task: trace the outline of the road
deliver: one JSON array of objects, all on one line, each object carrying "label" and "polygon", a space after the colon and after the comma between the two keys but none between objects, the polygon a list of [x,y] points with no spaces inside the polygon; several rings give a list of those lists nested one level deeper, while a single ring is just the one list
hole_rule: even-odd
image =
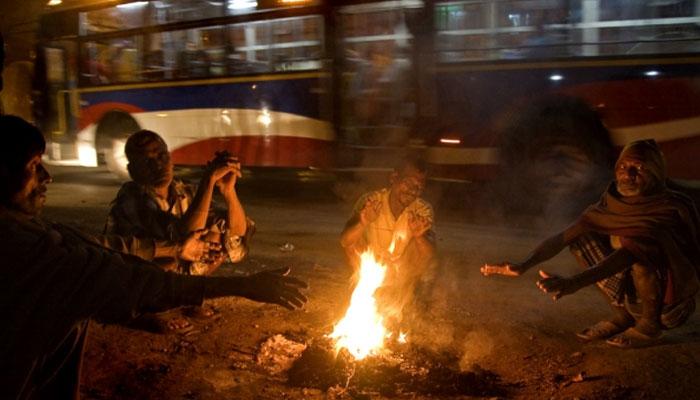
[{"label": "road", "polygon": [[[697,398],[695,384],[700,368],[700,316],[694,315],[684,327],[666,333],[660,345],[636,350],[618,350],[599,343],[579,343],[575,338],[575,332],[607,316],[607,305],[592,287],[554,302],[535,288],[536,270],[517,278],[483,278],[477,270],[484,262],[521,258],[552,229],[511,229],[505,223],[477,224],[455,217],[459,211],[438,209],[435,223],[441,262],[438,286],[432,295],[431,310],[413,327],[417,334],[408,343],[455,356],[464,370],[485,369],[499,376],[508,398],[601,399],[628,399]],[[260,305],[241,299],[221,299],[208,302],[221,312],[212,320],[192,321],[197,330],[182,334],[154,334],[116,326],[93,324],[85,361],[83,395],[87,398],[149,399],[294,398],[351,398],[351,393],[334,393],[288,386],[283,375],[273,375],[256,364],[255,355],[261,342],[278,333],[307,342],[323,336],[341,316],[348,293],[345,282],[347,272],[337,240],[352,203],[339,200],[323,188],[294,185],[260,194],[252,185],[243,185],[240,190],[246,211],[258,224],[248,261],[236,267],[225,267],[216,274],[230,275],[283,266],[291,266],[294,274],[310,282],[309,302],[303,311],[289,312],[273,306]],[[45,217],[96,232],[102,228],[109,204],[121,184],[105,171],[51,166],[54,182],[49,187]],[[577,271],[572,256],[564,252],[541,267],[546,270],[566,275]],[[371,393],[359,398],[384,398],[385,394]],[[422,398],[408,393],[400,398]]]}]

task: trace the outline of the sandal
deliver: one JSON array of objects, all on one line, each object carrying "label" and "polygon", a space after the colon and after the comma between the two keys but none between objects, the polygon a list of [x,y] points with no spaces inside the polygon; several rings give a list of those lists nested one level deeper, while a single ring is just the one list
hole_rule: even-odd
[{"label": "sandal", "polygon": [[204,320],[212,318],[218,314],[217,310],[215,308],[207,306],[192,306],[183,308],[183,314],[188,317],[196,319]]},{"label": "sandal", "polygon": [[162,315],[145,314],[138,317],[127,324],[127,327],[152,333],[164,334],[173,333],[186,333],[194,329],[193,325],[186,319],[181,317],[170,317]]},{"label": "sandal", "polygon": [[626,327],[622,327],[608,320],[604,320],[584,329],[576,334],[579,338],[585,341],[591,341],[605,339],[625,331]]},{"label": "sandal", "polygon": [[620,348],[638,348],[650,346],[658,342],[661,336],[661,332],[653,336],[643,333],[634,327],[632,327],[606,340],[606,343],[612,346]]}]

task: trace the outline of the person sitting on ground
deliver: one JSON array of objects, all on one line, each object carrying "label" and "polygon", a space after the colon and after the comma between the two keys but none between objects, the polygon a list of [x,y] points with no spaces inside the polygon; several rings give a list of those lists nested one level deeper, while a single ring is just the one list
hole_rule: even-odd
[{"label": "person sitting on ground", "polygon": [[384,282],[377,295],[381,307],[389,318],[394,330],[401,329],[403,308],[418,299],[423,305],[427,303],[435,276],[436,262],[435,240],[432,228],[434,216],[431,205],[419,197],[423,191],[426,183],[427,173],[426,163],[420,158],[410,156],[403,159],[390,175],[388,188],[366,193],[356,203],[353,211],[341,235],[341,244],[344,249],[353,272],[351,280],[352,286],[358,282],[360,270],[360,253],[370,249],[376,258],[388,266]]},{"label": "person sitting on ground", "polygon": [[[125,146],[125,152],[128,162],[127,168],[132,179],[121,187],[111,206],[105,227],[105,233],[155,238],[161,240],[176,240],[196,230],[208,228],[211,235],[222,234],[224,247],[231,262],[240,262],[248,253],[248,241],[254,230],[254,224],[246,216],[235,189],[236,180],[240,175],[240,165],[235,158],[222,153],[209,163],[197,189],[174,177],[174,171],[167,145],[157,133],[145,129],[130,135]],[[159,260],[164,268],[196,275],[208,275],[219,265],[204,265],[185,263],[178,263],[171,259]],[[212,199],[215,186],[219,189],[227,205],[226,215],[221,217],[211,212]]]},{"label": "person sitting on ground", "polygon": [[596,283],[606,296],[614,311],[614,317],[600,322],[576,334],[583,340],[607,339],[607,343],[615,347],[630,348],[650,345],[660,337],[663,329],[671,329],[684,323],[695,310],[694,297],[699,288],[700,256],[700,222],[694,203],[685,194],[669,189],[667,184],[665,159],[654,140],[643,140],[630,143],[623,149],[615,165],[615,179],[603,194],[599,202],[589,207],[576,222],[562,232],[544,241],[521,263],[508,262],[492,265],[484,265],[481,270],[484,275],[498,274],[512,276],[520,275],[532,267],[553,257],[569,244],[578,260],[588,269],[567,279],[541,271],[538,287],[556,299],[575,292],[588,285]]},{"label": "person sitting on ground", "polygon": [[[240,173],[240,164],[226,153],[220,153],[209,163],[197,189],[174,177],[174,169],[166,143],[156,132],[141,130],[131,135],[126,141],[125,152],[128,162],[128,170],[132,180],[122,186],[112,204],[105,227],[105,233],[154,238],[160,240],[178,240],[192,232],[205,228],[209,230],[208,239],[222,242],[231,262],[239,262],[247,255],[249,240],[254,231],[254,222],[247,218],[235,190],[235,185]],[[220,266],[221,262],[191,262],[170,258],[160,258],[155,261],[165,269],[193,275],[210,275]],[[135,327],[141,327],[147,330],[161,332],[172,330],[190,329],[191,325],[187,320],[179,317],[165,319],[148,315],[135,322]],[[210,211],[215,186],[220,190],[227,207],[224,217]],[[185,308],[185,313],[192,317],[207,318],[215,313],[213,308]]]},{"label": "person sitting on ground", "polygon": [[[4,261],[0,271],[0,312],[5,322],[0,334],[0,399],[78,398],[80,368],[89,319],[112,323],[125,322],[140,312],[164,310],[184,305],[200,305],[203,299],[230,296],[241,296],[255,301],[276,304],[292,309],[303,306],[306,300],[298,289],[306,286],[304,282],[284,275],[287,271],[264,272],[245,277],[214,277],[188,276],[164,271],[149,261],[104,247],[103,242],[63,225],[49,222],[40,217],[51,177],[41,162],[46,143],[39,130],[19,117],[0,115],[0,131],[4,144],[0,150],[0,257]],[[138,249],[139,256],[156,255],[159,250],[136,238],[117,240],[113,238],[108,243],[122,243],[117,250]],[[187,250],[178,252],[182,258],[197,259],[196,245],[184,243]],[[171,255],[179,246],[169,246]]]}]

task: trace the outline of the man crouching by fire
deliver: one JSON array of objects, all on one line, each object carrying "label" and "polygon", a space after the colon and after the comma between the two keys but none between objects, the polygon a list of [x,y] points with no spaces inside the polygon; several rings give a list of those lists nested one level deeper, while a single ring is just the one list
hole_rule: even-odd
[{"label": "man crouching by fire", "polygon": [[387,267],[385,279],[375,295],[380,311],[387,319],[388,326],[396,335],[401,327],[405,307],[414,304],[426,306],[435,274],[436,265],[434,233],[432,229],[433,221],[433,211],[430,204],[419,197],[425,188],[427,167],[425,161],[416,157],[410,156],[403,159],[390,175],[389,187],[364,194],[356,203],[351,217],[347,222],[341,236],[341,242],[353,272],[351,282],[353,286],[358,282],[360,270],[360,254],[368,250],[372,252],[377,260]]},{"label": "man crouching by fire", "polygon": [[555,300],[565,295],[571,294],[588,285],[596,283],[610,303],[614,312],[612,318],[600,322],[577,333],[578,337],[587,341],[605,339],[609,345],[624,348],[642,347],[655,343],[663,330],[680,326],[694,312],[700,266],[699,220],[697,211],[690,198],[667,187],[665,159],[654,140],[643,140],[630,143],[623,150],[615,165],[615,180],[603,194],[599,202],[587,208],[575,223],[562,232],[544,241],[522,263],[506,262],[494,265],[484,265],[480,271],[486,276],[494,274],[518,276],[532,267],[553,257],[568,245],[580,263],[587,267],[585,271],[568,278],[560,277],[540,270],[541,279],[536,283],[541,290],[552,295]]}]

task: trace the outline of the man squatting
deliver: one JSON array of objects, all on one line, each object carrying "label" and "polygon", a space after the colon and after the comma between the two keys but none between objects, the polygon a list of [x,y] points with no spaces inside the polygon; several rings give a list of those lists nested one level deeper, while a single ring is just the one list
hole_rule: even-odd
[{"label": "man squatting", "polygon": [[615,181],[610,184],[598,202],[586,209],[577,221],[563,231],[545,240],[522,263],[508,262],[483,266],[481,272],[486,276],[494,274],[518,276],[534,266],[552,258],[568,245],[581,264],[588,269],[567,279],[540,270],[539,288],[557,299],[594,283],[602,290],[613,310],[613,317],[585,329],[577,334],[583,340],[607,339],[606,343],[616,347],[631,348],[653,344],[660,336],[663,329],[671,329],[684,323],[695,310],[695,298],[699,285],[700,261],[699,220],[697,211],[690,197],[668,188],[665,159],[654,140],[643,140],[633,142],[624,147],[615,165]]},{"label": "man squatting", "polygon": [[352,286],[357,282],[360,266],[360,253],[370,249],[376,258],[387,265],[387,274],[383,283],[376,293],[379,307],[387,317],[391,329],[395,331],[399,329],[402,321],[404,308],[419,299],[424,306],[435,278],[436,261],[434,233],[432,227],[434,218],[431,205],[419,197],[425,188],[427,173],[426,163],[421,159],[409,156],[402,160],[389,177],[389,187],[364,194],[356,203],[341,235],[341,242],[353,272],[351,280]]}]

